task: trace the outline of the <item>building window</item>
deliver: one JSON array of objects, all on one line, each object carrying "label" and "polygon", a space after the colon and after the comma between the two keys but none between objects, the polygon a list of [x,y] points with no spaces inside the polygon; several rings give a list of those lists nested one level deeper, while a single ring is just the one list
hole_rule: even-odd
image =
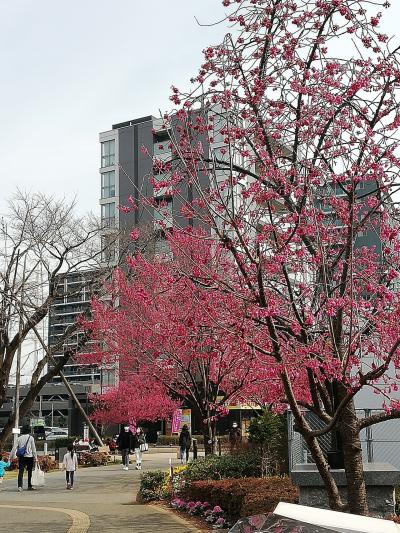
[{"label": "building window", "polygon": [[104,235],[101,239],[102,244],[101,245],[101,257],[102,261],[107,263],[115,261],[116,251],[116,244],[114,235]]},{"label": "building window", "polygon": [[363,237],[367,237],[369,233],[368,229],[364,229],[366,228],[362,229],[361,229],[357,232],[357,236],[358,238]]},{"label": "building window", "polygon": [[115,195],[115,171],[113,170],[114,171],[105,172],[101,174],[101,198],[107,198],[114,197]]},{"label": "building window", "polygon": [[172,197],[161,197],[155,199],[156,204],[154,210],[154,219],[156,228],[168,228],[172,226],[173,218],[173,201]]},{"label": "building window", "polygon": [[115,203],[111,202],[113,203],[107,203],[102,205],[101,208],[101,219],[102,227],[105,228],[111,228],[115,226]]},{"label": "building window", "polygon": [[101,167],[107,167],[115,164],[115,140],[110,140],[101,143]]},{"label": "building window", "polygon": [[102,368],[101,371],[101,382],[103,390],[101,391],[103,392],[109,388],[115,387],[116,383],[116,378],[115,369],[113,368]]}]

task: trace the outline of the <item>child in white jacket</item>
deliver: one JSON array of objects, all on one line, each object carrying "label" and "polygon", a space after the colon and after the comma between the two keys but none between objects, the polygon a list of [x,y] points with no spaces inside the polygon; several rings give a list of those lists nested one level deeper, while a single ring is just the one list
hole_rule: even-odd
[{"label": "child in white jacket", "polygon": [[64,455],[63,462],[63,467],[66,471],[66,480],[67,486],[65,487],[69,490],[73,490],[74,480],[74,474],[77,469],[78,464],[77,457],[76,453],[74,452],[74,448],[72,444],[68,446],[68,452]]}]

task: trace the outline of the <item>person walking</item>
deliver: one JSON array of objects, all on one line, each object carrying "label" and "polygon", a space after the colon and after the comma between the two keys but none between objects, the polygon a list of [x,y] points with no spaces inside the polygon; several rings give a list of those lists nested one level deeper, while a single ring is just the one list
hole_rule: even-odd
[{"label": "person walking", "polygon": [[5,461],[2,455],[0,455],[0,490],[2,490],[1,485],[2,485],[5,473],[5,468],[7,468],[9,467],[11,463],[9,461]]},{"label": "person walking", "polygon": [[143,428],[138,427],[136,430],[136,434],[134,436],[133,441],[133,445],[136,458],[136,469],[141,471],[142,467],[142,454],[146,447],[146,440],[145,435],[142,429]]},{"label": "person walking", "polygon": [[229,436],[230,450],[231,453],[234,453],[238,451],[241,443],[241,432],[239,427],[238,426],[237,422],[233,422],[232,427],[229,432]]},{"label": "person walking", "polygon": [[63,467],[66,472],[66,488],[69,490],[73,490],[74,482],[74,474],[77,469],[78,465],[77,455],[74,451],[74,447],[71,443],[68,447],[68,452],[64,454],[63,463]]},{"label": "person walking", "polygon": [[179,438],[180,455],[181,463],[181,464],[185,464],[188,462],[189,458],[189,453],[191,446],[191,435],[188,427],[185,423],[182,428]]},{"label": "person walking", "polygon": [[134,435],[130,429],[128,424],[125,424],[119,434],[117,438],[117,443],[118,449],[121,453],[122,457],[122,465],[124,470],[128,470],[129,464],[129,452],[133,449],[134,445]]},{"label": "person walking", "polygon": [[12,449],[10,455],[10,460],[17,456],[18,460],[18,492],[22,492],[23,488],[23,478],[25,469],[27,470],[28,476],[28,490],[35,490],[32,484],[32,473],[35,461],[37,461],[37,453],[34,438],[30,433],[30,426],[24,426],[21,431],[21,435],[17,438],[17,444]]}]

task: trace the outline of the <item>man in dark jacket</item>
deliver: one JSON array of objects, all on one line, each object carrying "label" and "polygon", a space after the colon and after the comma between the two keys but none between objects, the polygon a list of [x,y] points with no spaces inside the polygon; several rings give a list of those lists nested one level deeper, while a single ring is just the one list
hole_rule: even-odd
[{"label": "man in dark jacket", "polygon": [[191,446],[191,437],[190,432],[187,425],[185,424],[182,428],[179,438],[180,455],[181,461],[182,464],[187,463],[189,458],[189,453]]},{"label": "man in dark jacket", "polygon": [[121,430],[117,438],[117,446],[121,453],[122,457],[122,464],[124,470],[128,470],[129,460],[129,454],[133,447],[133,442],[134,436],[130,429],[128,424],[125,424]]}]

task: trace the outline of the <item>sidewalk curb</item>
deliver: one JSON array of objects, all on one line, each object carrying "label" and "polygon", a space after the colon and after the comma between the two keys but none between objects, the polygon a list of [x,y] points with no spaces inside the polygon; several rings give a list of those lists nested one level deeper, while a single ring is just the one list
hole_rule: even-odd
[{"label": "sidewalk curb", "polygon": [[147,507],[151,507],[155,510],[160,511],[165,514],[169,516],[173,516],[176,521],[182,524],[184,524],[187,529],[188,533],[202,533],[202,531],[196,528],[183,518],[177,515],[171,511],[161,506],[154,505],[150,504],[146,504],[149,506]]},{"label": "sidewalk curb", "polygon": [[35,505],[37,506],[28,505],[24,505],[0,504],[0,508],[19,509],[56,512],[60,513],[65,514],[71,518],[72,524],[67,531],[67,533],[86,533],[89,529],[91,524],[90,517],[85,513],[78,510],[58,507],[54,507]]}]

